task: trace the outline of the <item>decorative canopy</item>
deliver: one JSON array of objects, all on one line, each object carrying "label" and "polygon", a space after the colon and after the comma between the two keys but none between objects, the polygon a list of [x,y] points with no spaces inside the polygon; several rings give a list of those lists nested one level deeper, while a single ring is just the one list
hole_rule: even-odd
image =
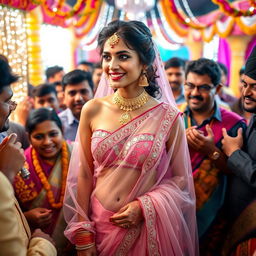
[{"label": "decorative canopy", "polygon": [[97,33],[94,28],[98,30],[112,19],[139,19],[145,22],[151,29],[153,33],[163,45],[167,48],[173,49],[183,42],[183,38],[190,34],[196,40],[211,41],[214,35],[218,35],[221,37],[226,37],[232,34],[241,34],[254,35],[256,32],[256,0],[242,0],[238,1],[228,0],[0,0],[0,4],[7,5],[29,11],[39,5],[41,6],[44,22],[65,27],[74,26],[76,36],[80,38],[87,36],[86,43],[88,45],[92,44]]}]

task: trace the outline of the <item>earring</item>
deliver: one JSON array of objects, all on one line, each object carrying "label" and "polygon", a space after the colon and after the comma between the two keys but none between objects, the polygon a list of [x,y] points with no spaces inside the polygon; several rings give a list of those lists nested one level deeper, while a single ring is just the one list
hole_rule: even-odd
[{"label": "earring", "polygon": [[150,86],[149,85],[149,84],[145,73],[142,73],[139,80],[139,86],[144,87]]}]

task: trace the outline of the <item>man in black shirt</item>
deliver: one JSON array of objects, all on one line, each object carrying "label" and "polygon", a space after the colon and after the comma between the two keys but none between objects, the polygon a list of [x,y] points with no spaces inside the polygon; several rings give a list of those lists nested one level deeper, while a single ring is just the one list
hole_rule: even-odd
[{"label": "man in black shirt", "polygon": [[234,251],[243,249],[248,253],[242,255],[253,255],[256,251],[256,168],[256,48],[255,46],[252,52],[246,63],[245,72],[242,79],[243,89],[242,93],[243,101],[243,108],[248,112],[253,113],[249,126],[247,129],[244,141],[243,142],[242,131],[239,131],[237,137],[232,137],[228,136],[224,128],[223,131],[222,149],[228,157],[227,163],[229,168],[233,172],[234,176],[232,180],[230,191],[230,207],[231,219],[236,220],[228,236],[225,250],[228,254],[232,250]]}]

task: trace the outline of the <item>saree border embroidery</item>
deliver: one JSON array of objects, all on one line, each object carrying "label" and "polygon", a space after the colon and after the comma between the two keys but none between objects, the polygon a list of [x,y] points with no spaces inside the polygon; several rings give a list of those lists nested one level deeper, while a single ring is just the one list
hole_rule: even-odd
[{"label": "saree border embroidery", "polygon": [[137,226],[139,227],[132,228],[128,230],[119,246],[116,251],[115,256],[126,256],[128,253],[130,249],[138,237],[140,233],[141,227],[142,226]]},{"label": "saree border embroidery", "polygon": [[161,147],[165,140],[164,141],[165,136],[171,127],[176,117],[179,113],[177,109],[172,107],[167,104],[163,104],[163,107],[167,109],[166,113],[164,117],[161,122],[159,131],[156,135],[151,151],[143,166],[143,170],[147,171],[151,169],[157,162],[161,153]]},{"label": "saree border embroidery", "polygon": [[145,220],[147,228],[147,235],[148,251],[149,255],[156,256],[160,256],[157,240],[156,229],[155,230],[156,215],[155,211],[154,206],[150,197],[151,196],[146,195],[141,198],[141,202],[143,206],[144,210]]},{"label": "saree border embroidery", "polygon": [[140,117],[123,126],[117,131],[110,134],[110,136],[105,137],[103,141],[101,143],[95,150],[95,154],[97,159],[101,158],[101,156],[111,148],[113,147],[113,145],[118,143],[126,137],[140,125],[143,121],[149,117],[150,113],[151,112],[148,112],[146,113]]}]

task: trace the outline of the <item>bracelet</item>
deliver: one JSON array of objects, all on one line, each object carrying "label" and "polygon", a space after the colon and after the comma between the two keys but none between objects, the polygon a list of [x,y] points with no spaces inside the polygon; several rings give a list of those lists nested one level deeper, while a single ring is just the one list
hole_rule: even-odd
[{"label": "bracelet", "polygon": [[75,237],[75,243],[77,247],[81,247],[89,245],[94,244],[94,234],[90,232],[80,229],[77,233]]},{"label": "bracelet", "polygon": [[95,243],[92,243],[87,245],[81,246],[76,245],[76,250],[85,250],[93,247],[94,245],[95,247]]}]

